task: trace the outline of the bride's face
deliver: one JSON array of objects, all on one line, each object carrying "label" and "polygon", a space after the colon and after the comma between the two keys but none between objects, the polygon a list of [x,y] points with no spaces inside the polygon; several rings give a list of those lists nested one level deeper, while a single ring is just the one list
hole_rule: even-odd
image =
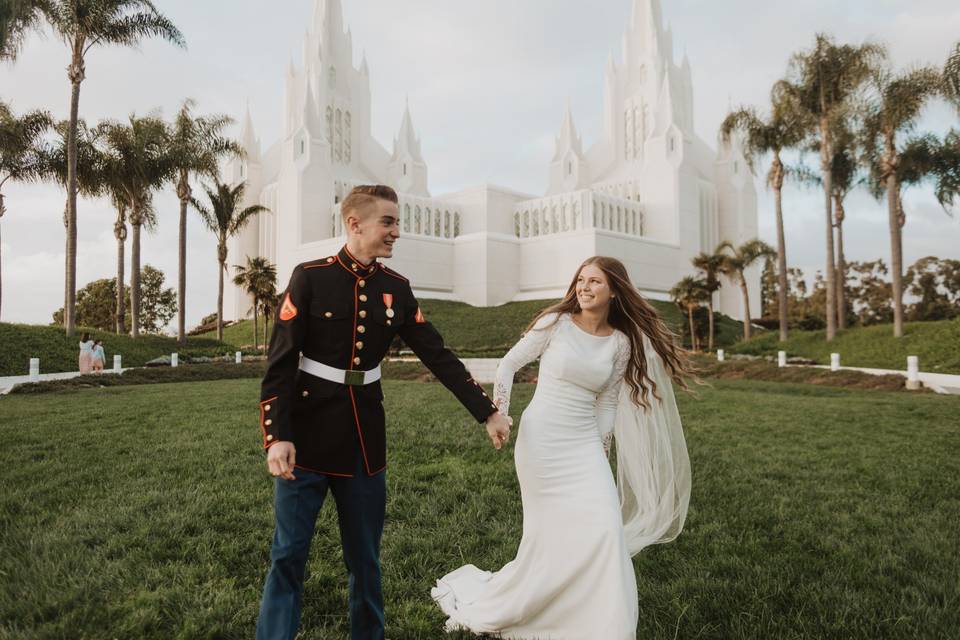
[{"label": "bride's face", "polygon": [[576,295],[581,309],[591,311],[600,311],[608,307],[611,301],[611,290],[605,273],[595,265],[591,264],[586,266],[581,270],[576,283]]}]

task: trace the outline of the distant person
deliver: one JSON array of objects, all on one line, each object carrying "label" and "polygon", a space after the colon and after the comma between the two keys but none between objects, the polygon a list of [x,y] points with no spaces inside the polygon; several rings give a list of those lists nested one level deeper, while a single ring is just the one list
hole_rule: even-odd
[{"label": "distant person", "polygon": [[83,332],[79,346],[79,370],[81,375],[91,374],[94,343],[90,338],[89,332]]},{"label": "distant person", "polygon": [[94,345],[92,353],[92,361],[91,359],[92,370],[96,373],[102,373],[105,365],[105,353],[103,347],[102,340],[94,340]]}]

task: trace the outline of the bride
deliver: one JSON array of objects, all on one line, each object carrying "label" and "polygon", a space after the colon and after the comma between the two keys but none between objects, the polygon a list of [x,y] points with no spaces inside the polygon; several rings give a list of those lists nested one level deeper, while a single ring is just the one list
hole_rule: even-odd
[{"label": "bride", "polygon": [[[497,371],[493,400],[503,415],[508,413],[513,376],[520,367],[540,357],[539,378],[534,396],[524,412],[514,453],[523,507],[523,531],[516,558],[494,573],[465,565],[439,579],[431,594],[448,618],[445,629],[495,634],[513,640],[634,640],[636,633],[639,600],[631,557],[650,544],[672,541],[680,533],[686,516],[690,491],[690,466],[671,381],[687,389],[684,377],[692,373],[685,352],[674,344],[674,336],[632,285],[624,265],[613,257],[591,257],[580,266],[562,301],[541,312],[521,339],[503,359]],[[607,458],[616,438],[616,484]]]}]

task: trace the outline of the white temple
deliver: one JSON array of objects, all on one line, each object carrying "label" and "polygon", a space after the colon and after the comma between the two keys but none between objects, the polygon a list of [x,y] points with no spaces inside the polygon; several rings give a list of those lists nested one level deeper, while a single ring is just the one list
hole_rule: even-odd
[{"label": "white temple", "polygon": [[[400,194],[401,238],[387,264],[409,278],[419,297],[459,300],[477,306],[494,306],[515,300],[561,298],[579,263],[591,255],[610,255],[624,261],[637,288],[650,297],[664,300],[674,283],[694,271],[689,260],[701,250],[710,251],[723,239],[738,243],[758,235],[755,184],[735,143],[715,151],[694,132],[692,73],[687,59],[674,63],[672,33],[663,27],[659,0],[634,0],[633,16],[623,36],[620,64],[610,57],[605,68],[603,137],[585,149],[568,108],[563,116],[544,197],[487,184],[432,197],[428,189],[428,170],[408,107],[390,151],[371,136],[371,92],[366,58],[354,67],[352,36],[344,30],[340,0],[316,0],[314,20],[303,45],[303,66],[286,71],[285,122],[283,137],[263,152],[248,112],[241,137],[248,157],[227,166],[227,179],[248,182],[246,206],[259,202],[273,212],[256,217],[230,245],[231,263],[242,264],[247,256],[264,256],[276,263],[281,288],[297,264],[337,253],[344,241],[338,203],[355,184],[380,183],[392,185]],[[724,286],[715,298],[716,309],[741,319],[741,294],[736,286]],[[242,290],[229,286],[224,310],[227,318],[247,317],[251,302]],[[759,276],[756,269],[749,279],[752,317],[759,317]]]}]

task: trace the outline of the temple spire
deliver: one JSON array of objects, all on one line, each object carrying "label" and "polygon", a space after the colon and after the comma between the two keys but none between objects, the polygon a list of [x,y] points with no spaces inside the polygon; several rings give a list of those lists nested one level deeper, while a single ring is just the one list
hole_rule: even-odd
[{"label": "temple spire", "polygon": [[416,135],[409,107],[409,101],[407,100],[398,136],[394,143],[394,159],[404,154],[408,154],[412,159],[423,162],[420,147],[420,142]]}]

